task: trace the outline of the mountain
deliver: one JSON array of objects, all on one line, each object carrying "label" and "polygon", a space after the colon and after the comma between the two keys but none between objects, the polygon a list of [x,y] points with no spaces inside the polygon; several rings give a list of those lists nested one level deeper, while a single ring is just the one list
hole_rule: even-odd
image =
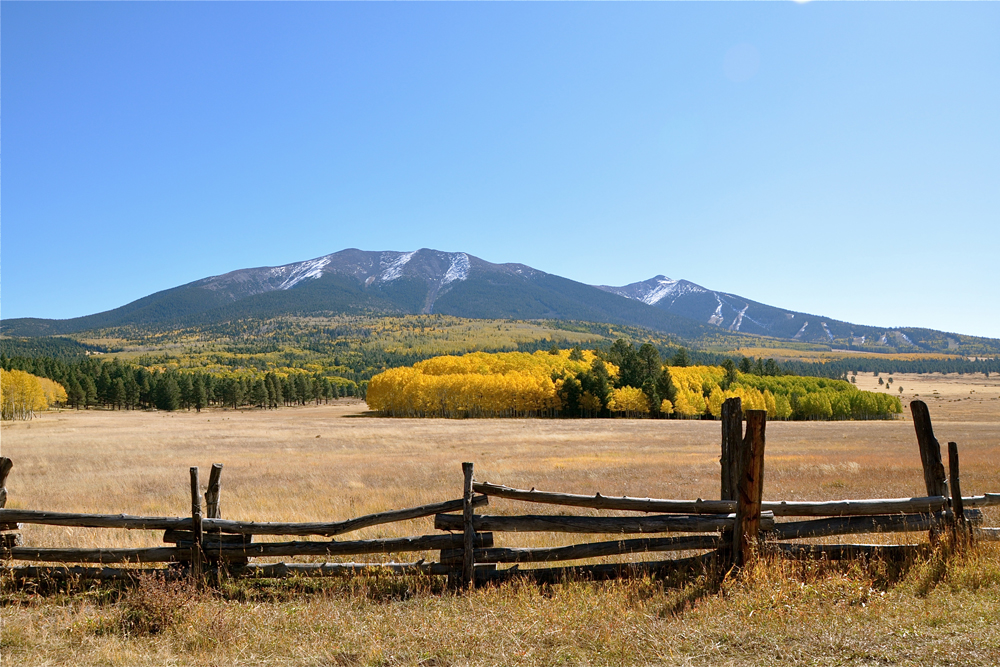
[{"label": "mountain", "polygon": [[865,336],[857,330],[866,328],[829,318],[778,308],[757,302],[738,295],[711,290],[686,280],[673,280],[661,274],[648,280],[619,287],[601,285],[600,289],[730,331],[828,344],[838,338],[845,338],[857,333],[857,337]]},{"label": "mountain", "polygon": [[346,250],[309,260],[275,267],[241,269],[158,292],[113,310],[68,320],[25,318],[0,322],[0,335],[29,337],[62,335],[115,327],[136,326],[170,329],[183,326],[203,326],[247,318],[269,318],[287,315],[365,314],[370,315],[436,313],[477,319],[540,319],[569,320],[643,327],[693,341],[719,335],[761,335],[792,341],[876,351],[949,352],[974,355],[1000,354],[1000,341],[916,328],[882,328],[845,322],[826,317],[774,307],[735,294],[711,290],[686,280],[672,280],[662,275],[626,286],[591,286],[519,264],[494,264],[465,253],[422,249],[409,252]]},{"label": "mountain", "polygon": [[4,335],[19,336],[61,335],[118,326],[197,325],[249,317],[344,313],[414,314],[431,312],[471,318],[534,319],[566,319],[639,326],[692,338],[710,332],[710,326],[590,286],[518,264],[494,264],[462,252],[451,253],[428,249],[406,252],[375,252],[349,249],[310,260],[281,266],[243,269],[158,292],[116,309],[84,317],[62,320],[27,318],[3,321],[0,330]]},{"label": "mountain", "polygon": [[770,306],[735,294],[711,290],[686,280],[673,280],[661,274],[647,280],[618,287],[601,285],[599,289],[655,307],[668,312],[729,331],[811,343],[887,351],[963,351],[976,354],[996,349],[997,340],[988,339],[917,328],[890,328],[855,324],[817,315]]}]

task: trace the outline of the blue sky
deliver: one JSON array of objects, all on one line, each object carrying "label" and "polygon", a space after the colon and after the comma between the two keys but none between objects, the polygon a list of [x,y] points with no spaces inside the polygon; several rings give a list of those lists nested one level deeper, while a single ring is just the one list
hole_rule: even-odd
[{"label": "blue sky", "polygon": [[3,3],[0,9],[0,315],[67,318],[110,309],[158,290],[239,268],[289,263],[352,247],[370,250],[459,249],[493,262],[518,262],[587,283],[626,284],[662,273],[774,305],[865,324],[921,326],[1000,338],[1000,4],[764,4],[373,3]]}]

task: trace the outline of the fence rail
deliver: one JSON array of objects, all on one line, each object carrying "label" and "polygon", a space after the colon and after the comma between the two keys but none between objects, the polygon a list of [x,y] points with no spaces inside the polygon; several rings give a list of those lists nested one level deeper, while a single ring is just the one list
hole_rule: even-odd
[{"label": "fence rail", "polygon": [[[213,464],[204,497],[204,515],[197,468],[191,468],[191,517],[160,517],[71,513],[3,508],[7,498],[6,480],[13,463],[0,457],[0,558],[6,561],[102,564],[106,567],[70,566],[4,565],[0,572],[15,579],[113,579],[133,577],[142,571],[172,578],[226,572],[234,576],[274,577],[397,574],[446,575],[455,588],[526,575],[547,582],[575,575],[594,579],[681,571],[715,562],[743,565],[761,553],[793,558],[897,558],[922,552],[928,544],[813,544],[788,541],[832,536],[929,531],[932,541],[946,529],[970,538],[1000,540],[1000,528],[983,527],[983,507],[1000,506],[1000,493],[961,497],[957,444],[949,443],[947,476],[925,404],[911,402],[927,495],[905,498],[822,501],[766,501],[762,500],[766,415],[763,411],[742,411],[739,399],[728,399],[723,406],[720,500],[680,500],[575,494],[521,489],[474,480],[474,465],[463,462],[463,498],[329,522],[259,522],[221,518],[221,464]],[[164,531],[163,542],[173,546],[142,548],[41,548],[22,545],[21,524]],[[440,533],[381,539],[254,542],[254,536],[334,537],[365,528],[429,517]],[[489,505],[492,498],[556,506],[643,513],[635,516],[583,516],[559,514],[476,514],[476,509]],[[494,545],[494,534],[522,532],[616,535],[617,539],[541,548]],[[306,556],[333,557],[437,551],[439,562],[341,563],[251,563],[250,559]],[[521,569],[520,565],[597,559],[648,553],[692,553],[698,554],[669,560],[575,565]],[[122,564],[137,565],[169,562],[168,568],[107,567]],[[631,535],[681,533],[663,537],[627,537]],[[806,518],[779,522],[776,517]]]}]

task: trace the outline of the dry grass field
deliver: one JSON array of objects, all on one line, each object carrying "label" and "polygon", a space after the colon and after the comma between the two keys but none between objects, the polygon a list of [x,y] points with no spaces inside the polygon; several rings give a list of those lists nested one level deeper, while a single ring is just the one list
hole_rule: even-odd
[{"label": "dry grass field", "polygon": [[[148,585],[122,593],[84,584],[44,595],[4,584],[0,649],[5,664],[454,664],[673,664],[688,665],[769,664],[997,664],[1000,660],[1000,551],[994,544],[946,561],[941,554],[901,571],[877,563],[869,566],[767,562],[740,579],[703,577],[679,588],[669,582],[577,583],[552,587],[512,584],[455,597],[430,580],[371,578],[318,582],[293,581],[210,593]],[[476,478],[520,487],[573,492],[677,498],[718,498],[719,422],[630,420],[403,420],[366,417],[364,403],[342,403],[271,411],[181,413],[81,411],[50,412],[29,423],[2,424],[0,447],[16,464],[8,482],[8,507],[84,512],[185,515],[189,509],[188,466],[223,462],[222,513],[232,519],[318,521],[460,497],[462,460],[476,462]],[[829,499],[923,495],[923,480],[912,423],[904,419],[887,422],[768,423],[764,499]],[[965,495],[1000,489],[1000,390],[991,378],[899,376],[905,403],[917,393],[928,402],[938,440],[959,442]],[[23,530],[27,545],[154,546],[160,533],[28,526]],[[360,530],[358,538],[432,533],[430,519]],[[498,545],[553,545],[573,542],[572,535],[497,536]],[[137,608],[147,614],[165,604],[174,611],[156,632],[129,622]],[[496,499],[490,513],[526,513],[541,508]],[[1000,526],[1000,513],[990,510],[987,523]],[[926,540],[920,533],[902,539]]]}]

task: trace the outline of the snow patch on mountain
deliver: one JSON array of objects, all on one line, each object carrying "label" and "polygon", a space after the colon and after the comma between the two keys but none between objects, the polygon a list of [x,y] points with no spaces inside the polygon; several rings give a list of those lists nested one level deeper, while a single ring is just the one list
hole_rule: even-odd
[{"label": "snow patch on mountain", "polygon": [[654,305],[669,294],[675,287],[678,281],[672,280],[668,278],[657,279],[657,285],[644,295],[640,296],[639,300],[649,305]]},{"label": "snow patch on mountain", "polygon": [[281,276],[288,274],[284,281],[276,288],[280,290],[288,290],[304,280],[311,279],[317,279],[322,276],[323,270],[331,261],[328,256],[317,259],[277,268],[272,270],[272,275]]},{"label": "snow patch on mountain", "polygon": [[444,277],[441,284],[443,286],[455,281],[462,281],[468,278],[470,263],[467,253],[456,253],[449,256],[451,260],[449,268]]},{"label": "snow patch on mountain", "polygon": [[798,339],[802,336],[805,331],[807,326],[808,326],[808,321],[806,321],[802,326],[798,332],[793,336],[793,339]]},{"label": "snow patch on mountain", "polygon": [[833,335],[830,331],[826,323],[821,321],[821,325],[824,331],[831,341],[835,340]]},{"label": "snow patch on mountain", "polygon": [[717,309],[716,309],[711,317],[707,320],[709,324],[718,325],[722,324],[724,320],[722,313],[723,303],[720,297],[715,293],[715,297],[718,303]]},{"label": "snow patch on mountain", "polygon": [[390,261],[386,262],[386,255],[396,254],[395,253],[386,253],[382,255],[381,264],[384,268],[379,277],[385,282],[390,282],[400,277],[405,266],[416,253],[416,251],[412,251],[407,253],[397,253],[395,258]]},{"label": "snow patch on mountain", "polygon": [[739,331],[742,324],[742,321],[746,312],[749,307],[749,304],[746,304],[738,313],[732,324],[730,325],[729,329],[733,331]]}]

